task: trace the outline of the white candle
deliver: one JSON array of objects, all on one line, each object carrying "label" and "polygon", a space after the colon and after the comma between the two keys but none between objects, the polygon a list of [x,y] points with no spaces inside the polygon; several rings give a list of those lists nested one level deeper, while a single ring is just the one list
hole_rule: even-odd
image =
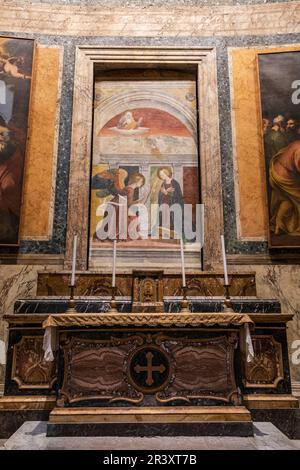
[{"label": "white candle", "polygon": [[200,249],[203,248],[204,244],[205,228],[204,208],[204,204],[201,204],[201,244]]},{"label": "white candle", "polygon": [[113,242],[113,261],[112,278],[112,287],[115,287],[116,275],[116,247],[117,241],[116,238]]},{"label": "white candle", "polygon": [[185,269],[184,256],[184,247],[182,237],[180,240],[181,257],[182,275],[182,286],[185,287],[186,287]]},{"label": "white candle", "polygon": [[224,273],[224,277],[225,285],[229,285],[228,278],[227,266],[226,257],[225,244],[224,237],[225,236],[221,235],[221,239],[222,253],[223,261]]},{"label": "white candle", "polygon": [[75,284],[75,276],[76,264],[77,246],[77,235],[75,235],[73,241],[73,250],[72,267],[71,282],[71,286],[74,286]]}]

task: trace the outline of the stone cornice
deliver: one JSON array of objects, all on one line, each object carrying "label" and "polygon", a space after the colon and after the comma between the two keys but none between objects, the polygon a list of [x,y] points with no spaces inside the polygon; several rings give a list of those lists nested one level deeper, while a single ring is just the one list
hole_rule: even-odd
[{"label": "stone cornice", "polygon": [[300,1],[252,5],[202,7],[172,6],[172,9],[166,7],[148,6],[144,8],[131,6],[121,7],[104,7],[99,5],[89,6],[36,3],[32,4],[15,1],[11,2],[3,0],[1,5],[0,30],[5,32],[32,33],[75,36],[90,36],[173,37],[254,35],[283,34],[300,32]]}]

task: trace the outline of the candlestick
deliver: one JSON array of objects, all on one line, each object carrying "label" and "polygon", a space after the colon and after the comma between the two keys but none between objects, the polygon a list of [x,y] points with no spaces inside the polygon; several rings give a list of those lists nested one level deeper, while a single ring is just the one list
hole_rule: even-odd
[{"label": "candlestick", "polygon": [[76,310],[75,306],[74,293],[75,285],[69,284],[70,293],[67,310],[66,309],[66,313],[77,313]]},{"label": "candlestick", "polygon": [[223,302],[223,311],[229,313],[233,313],[234,311],[232,307],[232,304],[230,294],[230,285],[228,284],[224,284],[225,292],[225,298]]},{"label": "candlestick", "polygon": [[184,249],[183,240],[181,237],[180,241],[181,257],[182,275],[182,287],[185,288],[186,286],[185,268],[184,257]]},{"label": "candlestick", "polygon": [[116,313],[118,312],[117,308],[117,304],[115,299],[116,289],[115,287],[112,287],[112,295],[110,305],[110,309],[109,307],[108,313]]},{"label": "candlestick", "polygon": [[221,239],[222,255],[223,260],[224,274],[224,281],[225,286],[228,285],[229,285],[228,278],[227,266],[226,257],[225,244],[224,237],[225,236],[221,235]]},{"label": "candlestick", "polygon": [[202,204],[201,207],[202,211],[201,209],[201,244],[200,248],[203,248],[204,244],[205,229],[205,225],[204,210],[204,204]]},{"label": "candlestick", "polygon": [[113,242],[113,259],[112,276],[112,287],[114,288],[116,284],[116,245],[117,241],[116,238]]},{"label": "candlestick", "polygon": [[110,304],[110,309],[109,307],[108,313],[116,313],[118,312],[117,307],[116,300],[115,302],[116,286],[116,247],[117,241],[115,238],[113,241],[113,258],[112,277],[112,296]]},{"label": "candlestick", "polygon": [[73,286],[75,285],[75,276],[76,264],[77,246],[77,235],[75,235],[73,241],[73,251],[72,264],[72,268],[71,281],[70,285]]},{"label": "candlestick", "polygon": [[187,288],[185,285],[183,288],[183,298],[181,302],[181,313],[188,313],[190,312],[189,307],[189,302],[188,302],[186,294],[187,294]]}]

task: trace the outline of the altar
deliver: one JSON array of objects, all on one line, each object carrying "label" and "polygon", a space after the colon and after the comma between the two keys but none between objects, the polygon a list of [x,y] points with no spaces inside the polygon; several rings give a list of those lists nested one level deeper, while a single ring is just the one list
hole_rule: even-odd
[{"label": "altar", "polygon": [[[149,282],[136,282],[137,274],[117,274],[116,279],[116,309],[111,309],[109,279],[98,274],[85,272],[78,275],[74,304],[71,309],[67,295],[69,275],[60,273],[40,273],[38,279],[37,297],[30,299],[19,299],[15,305],[15,313],[4,316],[9,325],[9,344],[4,397],[0,401],[0,420],[11,413],[10,425],[37,418],[48,421],[47,432],[48,436],[108,435],[229,435],[248,436],[253,434],[253,423],[255,419],[271,421],[291,436],[294,431],[293,418],[299,402],[292,396],[287,349],[286,326],[292,315],[281,313],[279,301],[272,299],[257,299],[254,274],[231,275],[231,288],[230,309],[224,305],[222,273],[188,273],[186,297],[188,308],[183,310],[180,292],[181,274],[156,274],[152,271],[141,276]],[[162,312],[157,306],[162,303]]]}]

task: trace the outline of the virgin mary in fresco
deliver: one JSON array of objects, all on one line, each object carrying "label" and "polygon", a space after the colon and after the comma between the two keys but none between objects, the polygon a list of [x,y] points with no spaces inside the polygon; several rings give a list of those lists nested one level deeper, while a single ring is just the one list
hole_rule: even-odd
[{"label": "virgin mary in fresco", "polygon": [[182,226],[184,204],[184,200],[181,188],[179,182],[174,179],[172,169],[169,167],[160,167],[157,172],[157,176],[162,182],[159,192],[158,199],[158,205],[160,209],[159,216],[159,227],[164,229],[163,223],[164,215],[164,209],[168,210],[168,213],[166,216],[166,221],[170,216],[170,231],[174,236],[174,232],[176,224],[174,218],[175,217],[174,212],[169,211],[172,206],[177,205],[181,208],[180,218],[181,216],[180,226]]}]

